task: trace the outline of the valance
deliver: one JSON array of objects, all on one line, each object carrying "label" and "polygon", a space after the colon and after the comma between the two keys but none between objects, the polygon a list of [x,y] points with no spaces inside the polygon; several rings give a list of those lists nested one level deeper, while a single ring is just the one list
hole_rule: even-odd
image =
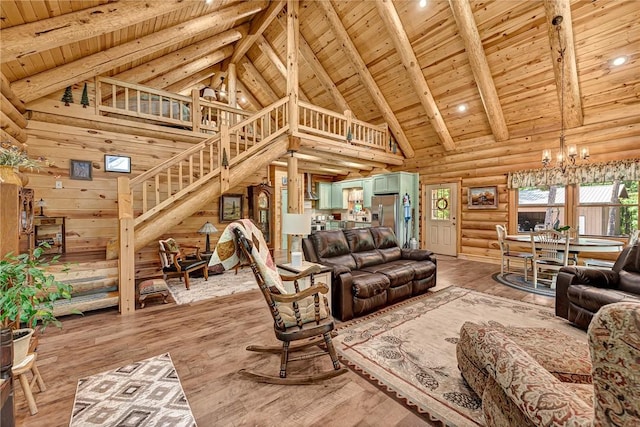
[{"label": "valance", "polygon": [[508,176],[508,188],[535,187],[563,186],[582,183],[589,183],[610,182],[616,180],[640,180],[640,159],[625,159],[625,160],[588,164],[576,166],[568,166],[564,174],[559,168],[538,169],[510,172]]}]

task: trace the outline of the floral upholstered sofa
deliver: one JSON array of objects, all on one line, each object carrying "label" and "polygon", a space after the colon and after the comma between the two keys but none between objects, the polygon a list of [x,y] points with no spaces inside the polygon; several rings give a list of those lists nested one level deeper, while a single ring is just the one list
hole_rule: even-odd
[{"label": "floral upholstered sofa", "polygon": [[[576,344],[571,338],[562,345],[561,340],[568,337],[552,329],[481,327],[468,322],[463,325],[457,348],[459,367],[463,377],[482,399],[482,407],[486,424],[492,426],[640,426],[640,303],[621,302],[603,306],[595,316],[588,330],[588,343]],[[590,360],[584,357],[584,346],[590,352]],[[591,376],[585,370],[590,363]]]}]

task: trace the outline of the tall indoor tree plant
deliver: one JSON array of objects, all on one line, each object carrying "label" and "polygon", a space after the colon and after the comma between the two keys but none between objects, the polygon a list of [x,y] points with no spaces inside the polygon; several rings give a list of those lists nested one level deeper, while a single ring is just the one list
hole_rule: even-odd
[{"label": "tall indoor tree plant", "polygon": [[[59,259],[57,255],[49,261],[42,257],[47,245],[43,245],[34,249],[32,254],[23,253],[16,256],[9,254],[0,261],[0,325],[4,327],[12,327],[14,331],[14,366],[26,355],[30,338],[35,328],[42,330],[51,324],[61,327],[61,323],[56,318],[53,313],[54,301],[61,299],[71,299],[72,285],[56,280],[54,275],[44,269]],[[21,338],[27,342],[24,351],[19,351],[21,346]]]}]

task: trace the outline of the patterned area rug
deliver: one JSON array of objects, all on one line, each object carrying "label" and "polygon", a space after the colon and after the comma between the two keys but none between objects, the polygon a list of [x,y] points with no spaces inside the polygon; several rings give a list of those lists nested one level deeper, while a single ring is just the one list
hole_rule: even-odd
[{"label": "patterned area rug", "polygon": [[496,273],[491,277],[496,281],[513,288],[537,294],[555,297],[555,288],[551,289],[549,284],[539,283],[538,287],[534,287],[533,281],[525,281],[523,276],[515,273],[506,273],[504,274]]},{"label": "patterned area rug", "polygon": [[197,426],[169,354],[167,353],[110,371],[98,374],[78,381],[70,427],[103,426],[159,426],[188,427]]},{"label": "patterned area rug", "polygon": [[170,278],[167,282],[170,292],[177,304],[181,305],[212,298],[246,291],[259,288],[250,268],[241,268],[236,275],[234,270],[230,270],[218,275],[210,275],[206,282],[203,277],[197,278],[190,278],[190,288],[188,291],[180,278]]},{"label": "patterned area rug", "polygon": [[545,327],[558,329],[581,340],[586,340],[586,333],[573,328],[565,321],[555,317],[551,308],[523,303],[452,286],[406,302],[364,318],[355,320],[339,330],[339,334],[334,340],[337,351],[347,364],[421,413],[429,420],[457,426],[471,426],[484,425],[480,399],[464,382],[458,370],[455,352],[461,326],[466,320],[483,325],[497,324],[508,326]]}]

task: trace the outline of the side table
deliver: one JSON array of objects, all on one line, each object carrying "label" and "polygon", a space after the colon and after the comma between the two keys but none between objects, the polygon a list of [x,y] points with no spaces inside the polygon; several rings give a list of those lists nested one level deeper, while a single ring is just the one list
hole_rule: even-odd
[{"label": "side table", "polygon": [[[320,273],[316,273],[314,276],[314,283],[325,283],[329,288],[329,292],[325,294],[329,307],[332,307],[331,302],[332,301],[331,296],[332,291],[331,282],[331,278],[332,268],[323,265],[305,261],[303,261],[301,267],[295,267],[290,264],[292,263],[278,264],[277,267],[282,270],[283,274],[292,273],[299,273],[315,265],[320,267]],[[301,290],[309,287],[310,278],[305,278],[298,281]],[[293,282],[282,282],[288,292],[295,293]]]},{"label": "side table", "polygon": [[[222,274],[224,271],[222,264],[215,264],[217,265],[209,266],[208,268],[210,276],[211,275]],[[213,252],[202,252],[201,254],[200,252],[201,259],[206,260],[208,265],[208,263],[210,259],[213,254]]]}]

